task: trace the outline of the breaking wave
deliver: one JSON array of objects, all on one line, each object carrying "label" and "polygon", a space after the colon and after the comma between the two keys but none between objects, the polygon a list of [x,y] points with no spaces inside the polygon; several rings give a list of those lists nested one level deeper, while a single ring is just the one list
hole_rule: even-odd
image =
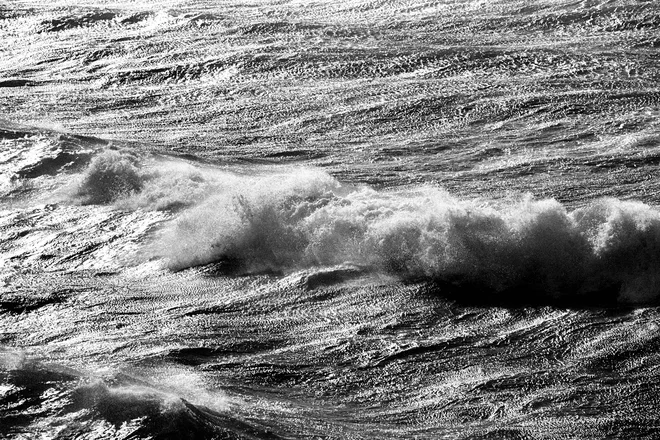
[{"label": "breaking wave", "polygon": [[213,180],[203,174],[194,167],[182,162],[153,159],[149,162],[129,152],[121,150],[107,150],[94,157],[79,182],[75,184],[71,192],[71,198],[83,204],[106,204],[111,203],[122,209],[176,210],[196,203],[203,199],[214,186]]},{"label": "breaking wave", "polygon": [[239,273],[280,272],[313,267],[324,267],[349,263],[409,280],[428,280],[496,295],[519,290],[537,293],[553,298],[576,294],[585,296],[613,294],[619,301],[637,303],[657,300],[660,284],[660,210],[640,202],[603,199],[571,211],[554,199],[537,200],[529,195],[506,201],[461,200],[438,188],[424,187],[394,191],[378,191],[368,188],[347,187],[322,172],[300,171],[292,174],[237,178],[219,193],[183,213],[162,235],[156,253],[165,258],[170,269],[177,270],[215,262]]},{"label": "breaking wave", "polygon": [[345,265],[400,278],[406,281],[429,281],[445,287],[474,292],[479,300],[520,295],[557,299],[575,297],[631,303],[655,302],[660,296],[660,210],[641,202],[602,198],[572,211],[554,199],[539,200],[529,195],[503,200],[459,199],[440,188],[427,186],[386,191],[343,184],[321,170],[245,168],[243,174],[224,172],[216,168],[160,157],[146,159],[127,152],[109,149],[95,156],[76,184],[72,199],[85,204],[111,204],[120,209],[168,210],[177,216],[161,230],[147,254],[162,259],[168,269],[178,270],[211,264],[222,273],[244,274],[273,272],[280,273]]}]

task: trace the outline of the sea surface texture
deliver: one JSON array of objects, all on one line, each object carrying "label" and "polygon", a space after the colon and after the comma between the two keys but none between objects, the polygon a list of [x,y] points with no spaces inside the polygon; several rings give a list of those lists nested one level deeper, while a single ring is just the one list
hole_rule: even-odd
[{"label": "sea surface texture", "polygon": [[93,2],[39,0],[0,2],[0,439],[660,439],[660,2],[637,0],[320,0]]}]

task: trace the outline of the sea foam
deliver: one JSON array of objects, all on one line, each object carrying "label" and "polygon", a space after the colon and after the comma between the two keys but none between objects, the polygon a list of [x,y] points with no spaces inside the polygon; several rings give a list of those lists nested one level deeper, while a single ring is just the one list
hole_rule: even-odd
[{"label": "sea foam", "polygon": [[641,202],[602,198],[572,211],[554,199],[539,200],[527,194],[511,200],[458,199],[442,189],[430,186],[380,191],[371,188],[345,185],[320,170],[292,169],[259,170],[241,175],[169,160],[145,168],[127,156],[112,151],[92,160],[78,193],[89,202],[111,202],[124,209],[177,209],[176,218],[162,230],[151,252],[173,271],[217,262],[234,273],[290,272],[301,269],[328,267],[348,263],[408,280],[426,280],[466,288],[496,297],[514,291],[536,292],[548,298],[598,295],[605,291],[625,302],[655,302],[660,288],[660,210]]},{"label": "sea foam", "polygon": [[212,179],[212,173],[203,174],[196,168],[184,162],[158,158],[147,160],[127,151],[109,149],[95,156],[80,178],[69,190],[69,199],[84,204],[112,204],[122,209],[176,210],[197,203],[207,197],[210,192],[215,191],[216,179]]},{"label": "sea foam", "polygon": [[159,248],[173,270],[220,261],[228,261],[243,272],[284,271],[305,267],[338,265],[347,262],[368,267],[409,280],[424,279],[469,286],[495,293],[523,288],[554,297],[575,293],[587,295],[595,292],[616,289],[622,301],[645,302],[656,298],[660,281],[656,272],[660,264],[660,211],[643,203],[608,199],[599,200],[571,212],[556,200],[537,200],[528,195],[507,203],[457,199],[440,188],[426,187],[396,191],[377,191],[367,188],[343,188],[337,181],[320,172],[304,172],[293,175],[246,179],[242,183],[185,212],[163,235]]}]

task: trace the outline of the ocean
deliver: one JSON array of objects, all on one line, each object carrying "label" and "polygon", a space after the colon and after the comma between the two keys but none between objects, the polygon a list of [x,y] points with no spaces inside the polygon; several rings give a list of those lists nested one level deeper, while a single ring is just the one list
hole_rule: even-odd
[{"label": "ocean", "polygon": [[0,1],[0,439],[660,439],[660,3],[640,0],[293,0],[21,1]]}]

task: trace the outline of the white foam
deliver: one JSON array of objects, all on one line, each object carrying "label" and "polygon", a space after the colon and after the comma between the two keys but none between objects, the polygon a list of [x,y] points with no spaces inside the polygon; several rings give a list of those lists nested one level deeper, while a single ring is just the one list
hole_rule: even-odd
[{"label": "white foam", "polygon": [[107,152],[92,161],[77,194],[89,201],[110,202],[123,209],[178,209],[179,215],[162,233],[150,252],[154,256],[162,258],[168,268],[175,270],[222,261],[243,273],[270,271],[285,272],[314,267],[326,267],[350,263],[407,279],[423,279],[465,283],[496,293],[521,288],[555,297],[617,289],[621,299],[627,302],[654,301],[660,289],[660,276],[655,274],[660,262],[660,210],[642,203],[609,199],[598,200],[572,212],[554,199],[538,200],[529,195],[506,201],[460,200],[440,188],[428,186],[394,191],[378,191],[369,188],[344,186],[327,174],[317,170],[293,169],[239,175],[175,161],[153,161],[146,165],[123,153]]},{"label": "white foam", "polygon": [[235,186],[186,212],[163,236],[160,250],[173,270],[227,259],[240,263],[243,271],[290,270],[313,266],[330,266],[347,262],[367,266],[405,278],[456,279],[483,286],[495,292],[526,285],[552,296],[562,296],[566,291],[586,293],[614,285],[620,286],[622,298],[634,302],[656,298],[660,280],[655,271],[660,262],[660,211],[642,203],[605,199],[571,212],[555,200],[536,200],[529,195],[509,203],[460,200],[437,188],[428,187],[392,192],[380,192],[365,188],[343,191],[340,184],[322,173],[314,172],[285,176],[239,179]]}]

